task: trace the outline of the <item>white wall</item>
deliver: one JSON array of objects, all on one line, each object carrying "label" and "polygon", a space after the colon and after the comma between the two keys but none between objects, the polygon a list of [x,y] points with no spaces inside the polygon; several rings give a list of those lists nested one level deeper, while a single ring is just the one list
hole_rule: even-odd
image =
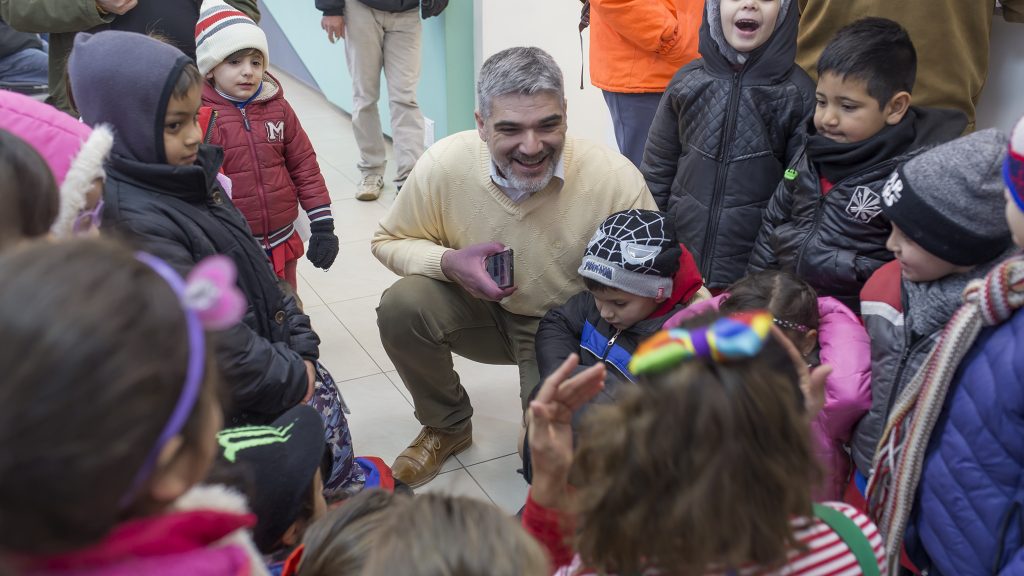
[{"label": "white wall", "polygon": [[[580,2],[567,0],[475,0],[476,26],[476,69],[488,57],[505,48],[522,45],[539,47],[550,53],[563,70],[567,102],[568,132],[574,136],[608,144],[612,149],[617,149],[609,113],[600,90],[589,83],[589,68],[584,70],[584,90],[579,90],[581,57],[589,55],[589,29],[583,32],[584,43],[582,56],[578,31]],[[583,57],[585,63],[590,57]]]},{"label": "white wall", "polygon": [[979,101],[977,112],[977,129],[995,127],[1007,132],[1012,128],[1016,120],[1024,115],[1024,24],[1012,24],[1005,22],[999,14],[994,17],[990,55],[990,65],[987,82]]}]

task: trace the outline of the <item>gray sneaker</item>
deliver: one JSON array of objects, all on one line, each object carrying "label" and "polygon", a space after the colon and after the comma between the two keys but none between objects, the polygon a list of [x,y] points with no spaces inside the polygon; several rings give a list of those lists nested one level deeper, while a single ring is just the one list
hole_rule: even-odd
[{"label": "gray sneaker", "polygon": [[363,201],[372,201],[378,199],[383,188],[384,184],[382,176],[377,174],[365,174],[357,187],[356,199]]}]

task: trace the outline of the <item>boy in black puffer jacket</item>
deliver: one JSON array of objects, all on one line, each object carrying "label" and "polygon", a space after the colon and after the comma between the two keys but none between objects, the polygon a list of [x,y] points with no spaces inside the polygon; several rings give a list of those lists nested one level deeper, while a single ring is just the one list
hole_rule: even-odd
[{"label": "boy in black puffer jacket", "polygon": [[164,261],[185,276],[201,259],[217,253],[231,258],[237,269],[237,284],[249,304],[242,322],[219,333],[215,347],[219,368],[232,394],[229,417],[236,423],[268,423],[285,411],[312,397],[320,342],[307,317],[298,310],[295,299],[282,293],[267,257],[252,235],[247,223],[215,179],[224,155],[220,148],[201,144],[202,136],[196,118],[201,100],[202,78],[195,64],[180,50],[143,35],[109,30],[92,35],[79,33],[68,65],[73,96],[86,124],[108,123],[116,133],[103,194],[102,233],[116,235]]},{"label": "boy in black puffer jacket", "polygon": [[924,148],[957,138],[968,122],[961,111],[910,107],[911,97],[916,71],[916,51],[907,33],[898,23],[882,18],[863,18],[841,29],[823,52],[818,64],[817,108],[798,153],[770,201],[750,260],[749,273],[774,267],[797,275],[813,286],[820,295],[835,297],[858,313],[860,290],[873,272],[894,257],[884,246],[892,228],[882,211],[879,193],[895,167]]},{"label": "boy in black puffer jacket", "polygon": [[[687,248],[678,242],[671,220],[665,213],[648,210],[632,209],[612,214],[602,223],[589,242],[578,273],[583,277],[587,290],[576,294],[563,305],[548,311],[539,324],[536,337],[537,362],[542,381],[557,369],[571,353],[580,355],[579,370],[603,362],[607,368],[605,387],[593,402],[604,403],[615,401],[619,387],[633,383],[637,380],[627,368],[633,353],[640,342],[659,330],[670,316],[694,302],[708,297],[695,263]],[[528,445],[524,445],[525,477],[530,480]],[[585,407],[574,414],[574,428],[586,411]],[[539,385],[531,395],[531,400],[539,390]]]},{"label": "boy in black puffer jacket", "polygon": [[744,276],[764,210],[781,176],[798,148],[797,132],[814,111],[814,84],[803,70],[794,64],[799,13],[794,0],[707,0],[699,41],[700,58],[681,68],[668,85],[650,131],[641,170],[660,209],[672,215],[679,239],[692,251],[709,289],[723,289]]}]

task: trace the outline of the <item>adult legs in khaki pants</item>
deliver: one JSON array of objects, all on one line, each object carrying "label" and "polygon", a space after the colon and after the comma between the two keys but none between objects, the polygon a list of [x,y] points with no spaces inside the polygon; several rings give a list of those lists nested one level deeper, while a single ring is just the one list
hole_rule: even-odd
[{"label": "adult legs in khaki pants", "polygon": [[424,484],[436,475],[447,458],[472,444],[471,416],[473,412],[470,400],[453,367],[452,352],[475,361],[490,364],[517,364],[520,372],[520,394],[524,407],[528,396],[539,380],[534,348],[534,337],[540,318],[510,314],[497,303],[475,299],[456,284],[414,275],[400,279],[385,292],[377,309],[379,330],[384,347],[413,399],[416,417],[424,427],[412,444],[398,457],[392,467],[396,478],[414,487]]},{"label": "adult legs in khaki pants", "polygon": [[359,0],[350,0],[346,4],[345,48],[347,64],[353,81],[353,130],[360,153],[359,168],[363,176],[358,197],[365,200],[375,199],[381,191],[363,191],[367,178],[381,185],[386,163],[385,143],[378,109],[381,70],[386,76],[397,173],[396,182],[403,182],[424,149],[424,120],[416,98],[421,66],[421,26],[418,8],[402,12],[388,12],[368,7]]}]

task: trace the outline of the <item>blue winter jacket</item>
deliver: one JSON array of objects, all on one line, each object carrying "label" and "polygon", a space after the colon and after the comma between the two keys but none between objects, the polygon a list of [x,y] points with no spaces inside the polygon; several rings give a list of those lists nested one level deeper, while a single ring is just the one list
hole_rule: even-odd
[{"label": "blue winter jacket", "polygon": [[914,509],[906,535],[907,552],[920,568],[929,568],[929,576],[964,576],[988,574],[1013,575],[1024,574],[1024,544],[1022,530],[1024,519],[1024,310],[1019,310],[1003,324],[984,330],[962,363],[948,392],[946,402],[929,444]]}]

